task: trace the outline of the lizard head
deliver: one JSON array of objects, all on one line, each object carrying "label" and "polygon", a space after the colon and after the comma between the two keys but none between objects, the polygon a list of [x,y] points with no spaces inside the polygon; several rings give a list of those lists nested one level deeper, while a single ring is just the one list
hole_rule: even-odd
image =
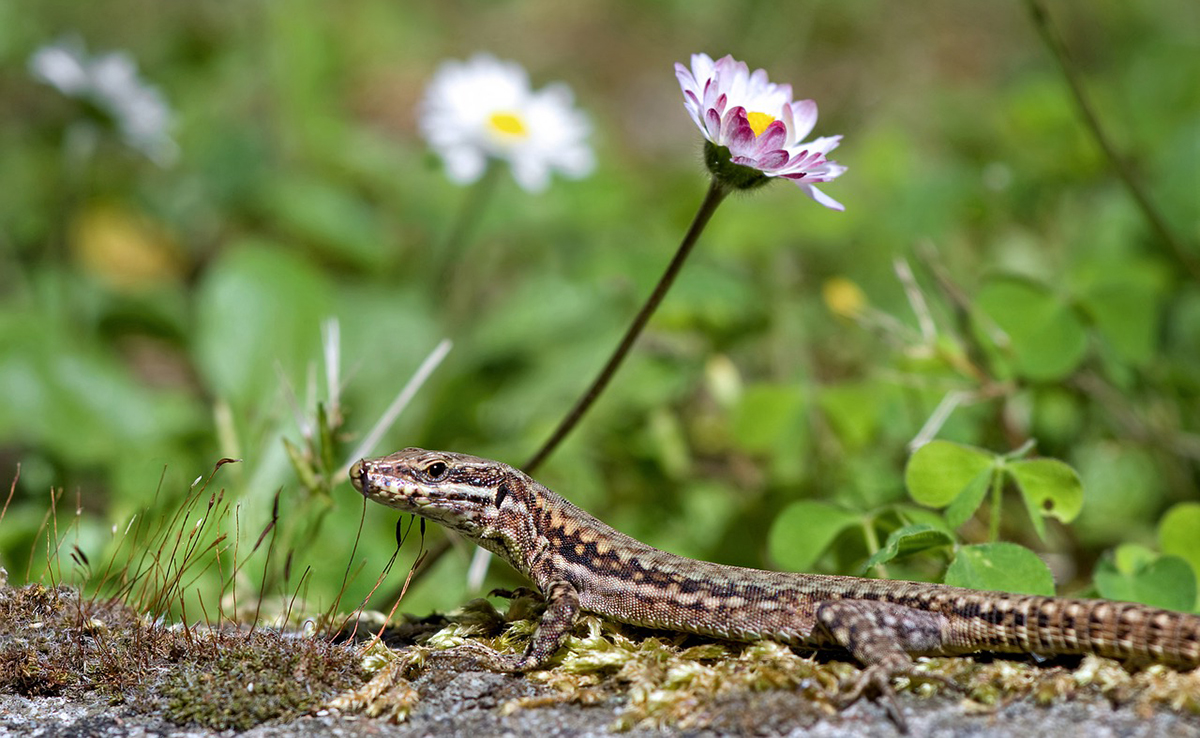
[{"label": "lizard head", "polygon": [[499,462],[462,454],[408,448],[381,458],[360,460],[351,467],[349,474],[353,486],[367,498],[381,504],[424,517],[463,534],[478,542],[493,538],[501,515],[501,508],[509,494],[509,481],[521,473]]}]

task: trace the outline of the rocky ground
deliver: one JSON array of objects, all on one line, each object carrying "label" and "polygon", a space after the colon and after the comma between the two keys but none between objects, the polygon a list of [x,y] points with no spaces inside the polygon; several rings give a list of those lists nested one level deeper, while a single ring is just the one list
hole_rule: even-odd
[{"label": "rocky ground", "polygon": [[[586,618],[556,668],[524,676],[502,675],[480,669],[468,646],[516,648],[534,627],[533,619],[508,619],[481,599],[454,616],[407,620],[389,649],[376,643],[365,660],[361,643],[334,644],[293,634],[153,626],[121,604],[81,601],[73,590],[35,585],[22,588],[0,587],[0,735],[43,736],[284,736],[569,735],[900,735],[881,702],[866,700],[839,710],[836,699],[859,672],[837,654],[816,659],[778,644],[728,644],[616,626]],[[1185,675],[1160,666],[1131,672],[1115,662],[1092,658],[1045,665],[1027,660],[947,659],[925,661],[922,668],[960,688],[899,683],[898,705],[913,735],[964,736],[1200,736],[1200,672]]]},{"label": "rocky ground", "polygon": [[[245,732],[246,738],[289,738],[293,736],[450,736],[533,735],[543,737],[609,735],[626,705],[617,697],[596,705],[560,704],[519,710],[507,715],[501,708],[510,700],[545,694],[548,689],[526,679],[472,671],[433,670],[415,682],[422,700],[405,723],[395,724],[380,719],[322,711],[283,722],[260,725]],[[955,698],[940,697],[928,699],[904,694],[899,698],[913,736],[1083,736],[1102,738],[1109,736],[1200,736],[1200,719],[1164,709],[1145,714],[1096,699],[1078,700],[1041,707],[1026,699],[1016,700],[994,710],[979,711]],[[670,734],[701,736],[736,735],[884,736],[900,735],[878,704],[860,703],[839,714],[817,715],[787,692],[769,692],[723,701],[718,717],[706,729],[634,728],[622,734],[630,737]],[[0,694],[0,735],[43,736],[47,738],[169,736],[200,738],[235,733],[175,725],[159,715],[142,713],[95,698],[29,697]]]}]

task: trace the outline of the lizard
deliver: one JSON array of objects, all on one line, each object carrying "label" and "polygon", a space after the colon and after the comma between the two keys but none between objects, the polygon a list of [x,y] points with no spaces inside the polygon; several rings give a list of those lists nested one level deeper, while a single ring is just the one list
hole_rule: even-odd
[{"label": "lizard", "polygon": [[358,460],[349,471],[352,484],[365,498],[438,523],[499,556],[535,584],[546,600],[546,609],[528,646],[520,656],[487,651],[487,667],[495,671],[520,673],[545,668],[570,634],[581,611],[632,625],[704,635],[732,641],[777,640],[794,646],[843,648],[865,667],[844,696],[846,706],[873,689],[901,730],[907,729],[890,684],[893,677],[914,675],[914,655],[958,655],[983,651],[1042,655],[1091,654],[1141,663],[1158,661],[1184,670],[1200,666],[1200,616],[1126,602],[1017,594],[969,589],[933,583],[759,570],[691,559],[660,550],[612,528],[510,465],[465,454],[408,448],[380,458]]}]

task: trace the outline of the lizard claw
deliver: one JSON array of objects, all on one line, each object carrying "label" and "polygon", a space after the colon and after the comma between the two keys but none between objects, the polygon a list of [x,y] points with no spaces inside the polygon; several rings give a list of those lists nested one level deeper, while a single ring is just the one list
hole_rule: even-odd
[{"label": "lizard claw", "polygon": [[871,691],[876,695],[889,717],[901,734],[909,734],[907,722],[896,698],[896,694],[891,684],[893,674],[890,670],[879,665],[875,665],[864,669],[849,691],[841,695],[839,709],[845,710]]},{"label": "lizard claw", "polygon": [[881,703],[890,718],[902,734],[908,734],[908,728],[891,681],[894,676],[903,676],[913,681],[924,682],[933,682],[960,693],[967,691],[963,686],[943,675],[919,672],[910,668],[898,671],[877,664],[863,670],[850,689],[840,697],[840,709],[848,708],[867,694],[874,694]]},{"label": "lizard claw", "polygon": [[510,600],[514,599],[530,597],[534,598],[540,601],[544,599],[542,594],[536,590],[525,586],[519,586],[514,589],[500,588],[494,588],[488,592],[488,597],[497,597]]}]

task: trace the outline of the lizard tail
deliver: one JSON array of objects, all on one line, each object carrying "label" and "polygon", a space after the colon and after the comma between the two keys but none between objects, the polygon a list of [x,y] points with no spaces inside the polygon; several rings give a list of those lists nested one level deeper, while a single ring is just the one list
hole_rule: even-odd
[{"label": "lizard tail", "polygon": [[1074,599],[1011,595],[980,604],[977,611],[952,636],[952,641],[976,642],[977,647],[1048,654],[1061,653],[1091,653],[1124,660],[1161,662],[1180,667],[1200,667],[1200,616],[1132,603],[1090,599]]}]

